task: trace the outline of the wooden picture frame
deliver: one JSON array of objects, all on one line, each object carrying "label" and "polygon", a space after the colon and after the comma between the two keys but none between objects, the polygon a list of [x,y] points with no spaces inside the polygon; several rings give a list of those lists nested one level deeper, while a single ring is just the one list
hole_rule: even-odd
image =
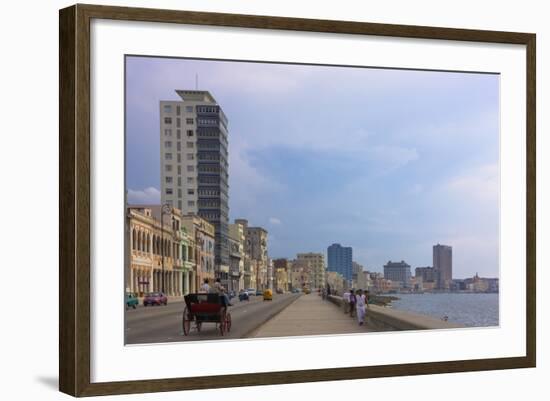
[{"label": "wooden picture frame", "polygon": [[[245,15],[85,5],[77,5],[60,10],[59,20],[60,33],[59,108],[60,139],[59,246],[60,257],[59,272],[59,391],[75,396],[87,396],[184,390],[352,379],[535,367],[536,363],[536,274],[535,270],[536,238],[536,179],[535,122],[536,118],[535,61],[536,38],[534,34],[382,24]],[[331,33],[523,45],[526,49],[527,92],[526,147],[527,191],[525,195],[527,208],[526,223],[526,355],[522,357],[482,359],[405,364],[288,371],[179,378],[92,383],[90,377],[91,349],[90,318],[90,273],[91,269],[90,230],[91,201],[90,192],[90,23],[92,19],[99,19],[281,30],[320,33]]]}]

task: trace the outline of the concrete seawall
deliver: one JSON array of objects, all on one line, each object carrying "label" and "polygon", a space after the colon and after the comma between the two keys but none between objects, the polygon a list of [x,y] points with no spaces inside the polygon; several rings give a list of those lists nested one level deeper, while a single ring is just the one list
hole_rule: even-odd
[{"label": "concrete seawall", "polygon": [[[414,313],[397,310],[390,308],[374,305],[370,305],[367,311],[366,318],[367,316],[366,324],[374,328],[379,331],[402,330],[417,330],[440,329],[461,328],[465,326],[448,322],[428,316]],[[344,307],[344,302],[342,297],[330,295],[327,299],[342,308],[342,314]]]}]

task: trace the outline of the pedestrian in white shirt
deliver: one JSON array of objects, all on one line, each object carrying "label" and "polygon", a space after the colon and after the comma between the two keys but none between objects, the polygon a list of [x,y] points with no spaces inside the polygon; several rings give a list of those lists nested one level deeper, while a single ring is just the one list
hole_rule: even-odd
[{"label": "pedestrian in white shirt", "polygon": [[210,290],[209,279],[207,278],[203,280],[205,281],[204,282],[200,289],[200,292],[204,293],[208,293]]},{"label": "pedestrian in white shirt", "polygon": [[366,296],[360,288],[357,292],[356,301],[357,316],[359,324],[359,325],[363,325],[364,323],[366,312],[366,307],[368,302]]},{"label": "pedestrian in white shirt", "polygon": [[351,295],[349,290],[348,290],[343,294],[344,308],[344,313],[348,313],[350,308],[350,295]]}]

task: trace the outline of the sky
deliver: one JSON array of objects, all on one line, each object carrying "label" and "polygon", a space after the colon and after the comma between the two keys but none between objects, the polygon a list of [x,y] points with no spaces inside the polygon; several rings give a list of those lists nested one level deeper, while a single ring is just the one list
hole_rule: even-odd
[{"label": "sky", "polygon": [[261,226],[268,230],[268,256],[294,258],[298,252],[325,252],[335,242],[353,248],[353,259],[371,271],[381,271],[389,260],[406,262],[412,267],[432,266],[432,246],[438,243],[453,246],[453,278],[466,278],[477,274],[487,277],[499,277],[499,75],[488,74],[370,68],[141,57],[126,57],[126,158],[128,199],[130,203],[160,203],[160,178],[159,101],[179,99],[175,89],[195,89],[198,75],[198,89],[210,91],[229,119],[229,195],[230,219],[247,218],[251,226]]}]

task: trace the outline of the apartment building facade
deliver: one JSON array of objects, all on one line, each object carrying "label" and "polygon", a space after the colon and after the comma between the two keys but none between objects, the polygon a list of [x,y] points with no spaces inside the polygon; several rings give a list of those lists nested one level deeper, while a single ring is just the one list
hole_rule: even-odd
[{"label": "apartment building facade", "polygon": [[215,227],[215,276],[227,282],[229,278],[229,268],[230,262],[228,233],[229,227],[228,160],[228,121],[222,109],[215,99],[208,91],[190,90],[175,90],[181,100],[160,102],[160,128],[161,198],[162,204],[168,204],[179,209],[185,214],[197,215],[209,222]]},{"label": "apartment building facade", "polygon": [[297,260],[303,260],[309,262],[311,278],[311,284],[312,288],[321,288],[325,287],[326,281],[326,267],[324,254],[318,253],[308,252],[310,253],[301,253],[297,254]]}]

